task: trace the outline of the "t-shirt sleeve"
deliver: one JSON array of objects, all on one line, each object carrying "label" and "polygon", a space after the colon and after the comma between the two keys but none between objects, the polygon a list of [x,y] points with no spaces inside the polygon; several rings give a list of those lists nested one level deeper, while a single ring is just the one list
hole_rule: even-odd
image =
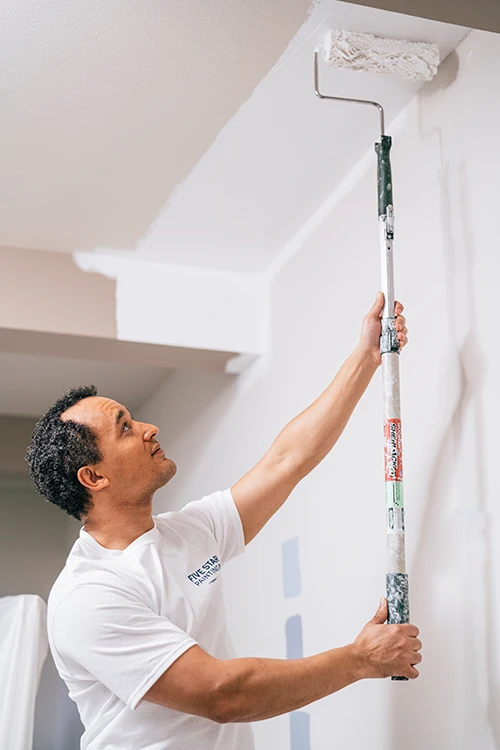
[{"label": "t-shirt sleeve", "polygon": [[244,534],[241,519],[230,490],[230,489],[216,492],[199,500],[190,502],[179,513],[188,514],[200,520],[208,529],[215,539],[218,546],[221,560],[223,564],[243,553],[245,549]]},{"label": "t-shirt sleeve", "polygon": [[185,651],[197,644],[192,638],[166,618],[155,614],[136,594],[123,591],[107,585],[87,584],[77,587],[64,596],[54,612],[52,623],[52,641],[59,657],[73,675],[83,669],[105,686],[131,709],[136,709],[143,697],[159,678]]}]

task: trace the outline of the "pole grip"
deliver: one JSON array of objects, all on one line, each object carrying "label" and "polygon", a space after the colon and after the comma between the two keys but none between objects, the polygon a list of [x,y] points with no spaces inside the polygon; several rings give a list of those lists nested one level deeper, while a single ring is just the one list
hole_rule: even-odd
[{"label": "pole grip", "polygon": [[[400,624],[409,623],[409,604],[408,575],[405,573],[386,574],[386,586],[388,606],[388,624]],[[393,676],[391,680],[407,681],[408,678],[400,676]]]},{"label": "pole grip", "polygon": [[375,144],[375,150],[377,154],[377,172],[378,194],[378,213],[379,217],[387,215],[387,207],[393,205],[392,182],[392,176],[390,158],[390,151],[393,139],[389,136],[381,135],[381,142]]}]

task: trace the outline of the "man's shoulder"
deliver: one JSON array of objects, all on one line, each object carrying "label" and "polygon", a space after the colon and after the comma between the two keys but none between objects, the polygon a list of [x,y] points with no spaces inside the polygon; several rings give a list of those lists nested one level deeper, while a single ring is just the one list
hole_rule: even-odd
[{"label": "man's shoulder", "polygon": [[97,566],[79,557],[78,552],[78,541],[74,546],[62,570],[51,588],[48,599],[48,613],[50,621],[61,602],[66,601],[77,608],[81,605],[85,606],[91,596],[99,596],[102,589],[115,590],[124,589],[126,592],[129,588],[120,573],[112,567],[101,564]]}]

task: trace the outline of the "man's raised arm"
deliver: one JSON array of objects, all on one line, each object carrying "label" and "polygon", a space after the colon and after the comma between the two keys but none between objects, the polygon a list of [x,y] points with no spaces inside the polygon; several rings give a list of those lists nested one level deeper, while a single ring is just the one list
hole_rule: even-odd
[{"label": "man's raised arm", "polygon": [[[282,431],[259,463],[230,489],[242,521],[246,545],[250,542],[285,501],[298,482],[320,463],[333,447],[342,433],[357,403],[365,391],[381,361],[379,346],[381,330],[381,317],[384,301],[383,293],[379,293],[373,306],[364,319],[359,344],[343,365],[332,382],[316,401],[289,423]],[[395,305],[396,324],[400,346],[404,347],[407,341],[406,321],[402,315],[403,307],[398,301]]]}]

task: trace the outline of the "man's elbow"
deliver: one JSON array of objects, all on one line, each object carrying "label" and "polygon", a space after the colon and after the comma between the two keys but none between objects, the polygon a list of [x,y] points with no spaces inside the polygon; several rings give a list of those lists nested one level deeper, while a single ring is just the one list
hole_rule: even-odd
[{"label": "man's elbow", "polygon": [[246,692],[244,688],[244,676],[240,673],[237,677],[234,676],[219,683],[214,693],[211,709],[212,713],[211,719],[220,724],[236,723],[244,721],[248,721],[248,709]]}]

